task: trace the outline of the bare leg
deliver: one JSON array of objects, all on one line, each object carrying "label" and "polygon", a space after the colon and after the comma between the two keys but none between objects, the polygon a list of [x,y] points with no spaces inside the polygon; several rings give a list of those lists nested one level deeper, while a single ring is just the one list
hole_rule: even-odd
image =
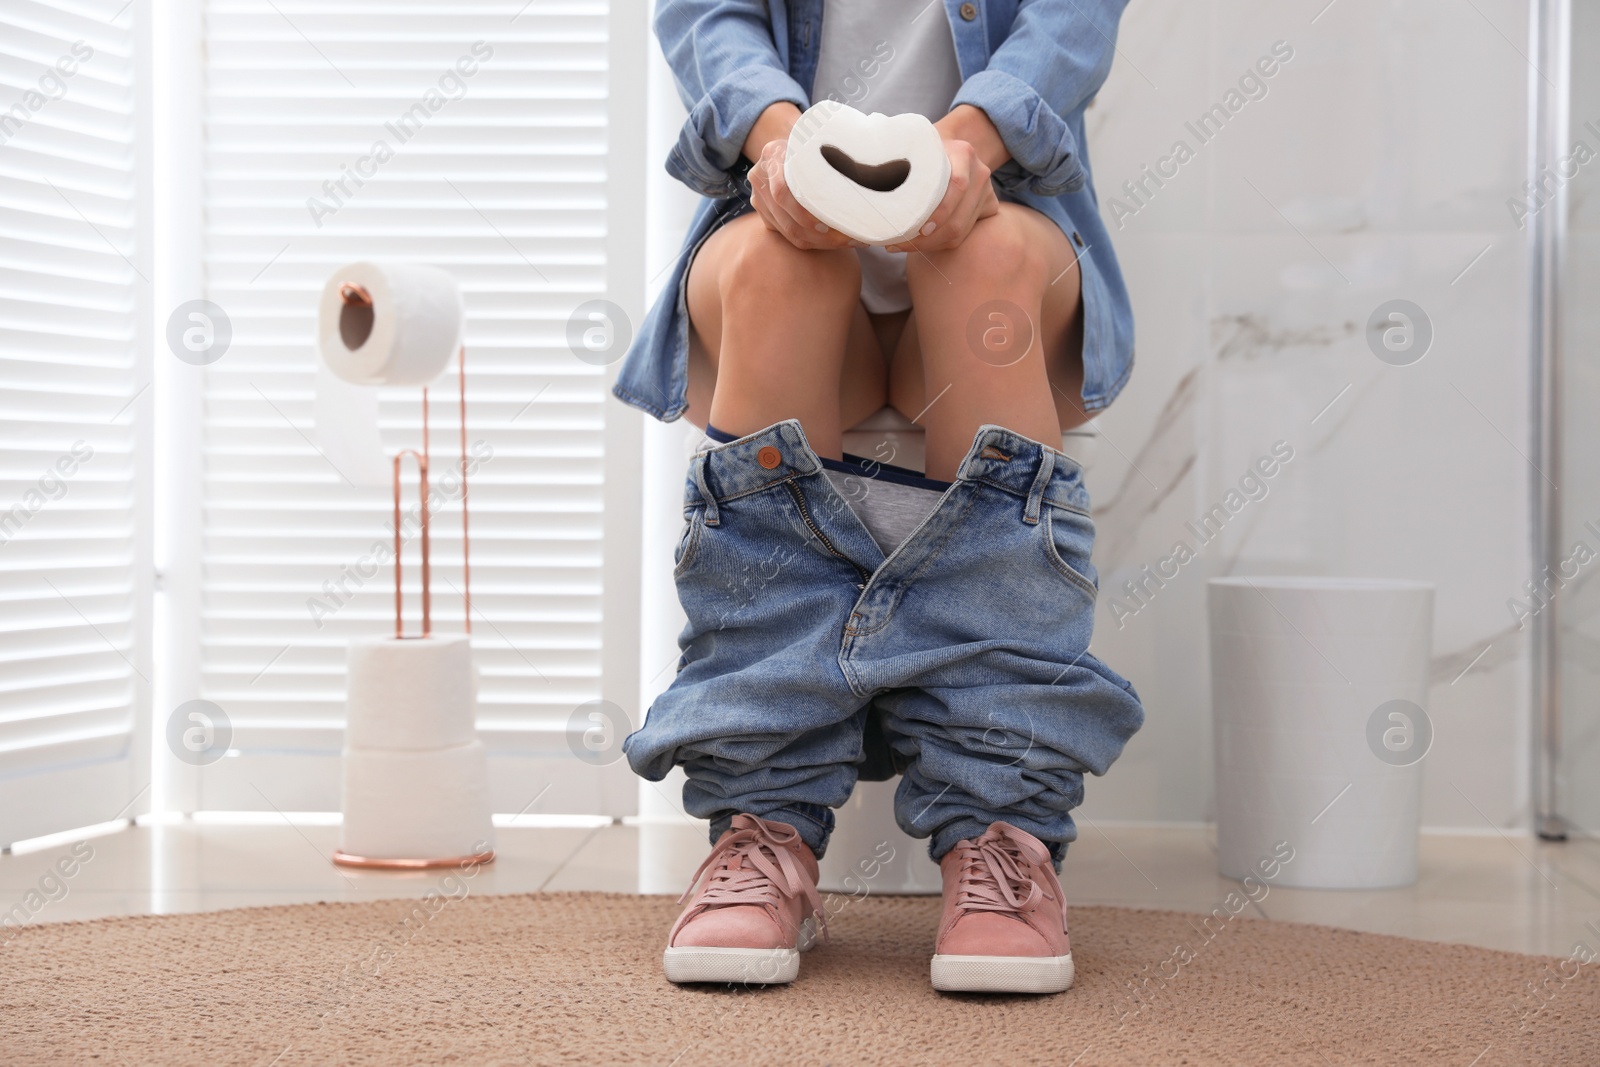
[{"label": "bare leg", "polygon": [[702,426],[708,420],[724,431],[744,435],[785,419],[798,419],[818,455],[839,458],[842,429],[882,406],[886,396],[886,365],[860,301],[860,266],[853,250],[800,250],[764,225],[756,215],[746,215],[724,226],[701,247],[689,271],[688,294],[691,330],[689,418]]},{"label": "bare leg", "polygon": [[963,243],[952,250],[908,254],[907,273],[915,310],[894,354],[889,391],[895,407],[927,429],[927,474],[934,478],[952,480],[979,426],[990,422],[1057,448],[1062,429],[1087,421],[1081,406],[1082,371],[1079,275],[1071,242],[1044,216],[1018,204],[1002,203],[997,215],[980,220]]}]

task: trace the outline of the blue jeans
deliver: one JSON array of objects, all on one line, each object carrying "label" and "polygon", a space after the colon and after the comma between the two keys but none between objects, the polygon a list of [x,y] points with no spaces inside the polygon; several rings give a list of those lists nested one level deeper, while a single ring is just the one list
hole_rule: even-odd
[{"label": "blue jeans", "polygon": [[687,619],[678,674],[624,746],[632,768],[645,779],[661,780],[675,764],[685,766],[685,810],[711,821],[714,841],[738,812],[789,823],[820,857],[833,824],[831,809],[846,803],[859,775],[868,718],[876,715],[902,778],[895,796],[896,820],[909,835],[928,838],[933,859],[1002,818],[1046,842],[1057,859],[1077,833],[1069,813],[1082,799],[1084,773],[1103,774],[1142,722],[1143,710],[1132,686],[1088,652],[1096,594],[1087,493],[1078,466],[1060,452],[995,426],[984,426],[933,513],[887,558],[828,479],[797,422],[791,419],[692,458],[675,577]]}]

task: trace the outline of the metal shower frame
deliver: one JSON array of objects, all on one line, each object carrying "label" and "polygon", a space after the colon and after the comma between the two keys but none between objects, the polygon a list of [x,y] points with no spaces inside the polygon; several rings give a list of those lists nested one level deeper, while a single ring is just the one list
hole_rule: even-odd
[{"label": "metal shower frame", "polygon": [[[1531,541],[1535,582],[1562,559],[1562,512],[1559,490],[1563,455],[1561,394],[1564,356],[1561,330],[1567,221],[1565,188],[1556,188],[1549,203],[1530,217],[1528,240],[1530,275],[1531,462],[1541,476],[1531,480]],[[1565,841],[1569,832],[1561,761],[1563,750],[1563,709],[1560,648],[1563,601],[1554,597],[1531,621],[1532,790],[1535,833],[1546,841]],[[1569,139],[1571,28],[1571,0],[1536,0],[1530,7],[1530,24],[1529,127],[1527,170],[1530,181],[1537,182],[1544,162],[1557,158]]]}]

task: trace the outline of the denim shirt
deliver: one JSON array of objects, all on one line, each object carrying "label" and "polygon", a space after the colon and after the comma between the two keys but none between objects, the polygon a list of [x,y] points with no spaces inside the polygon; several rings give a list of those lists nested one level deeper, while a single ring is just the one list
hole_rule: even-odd
[{"label": "denim shirt", "polygon": [[[1084,409],[1094,412],[1107,406],[1124,385],[1133,363],[1133,326],[1129,297],[1096,202],[1085,145],[1083,111],[1103,83],[1115,54],[1114,42],[1124,0],[944,0],[963,83],[951,106],[967,103],[983,110],[996,128],[1012,158],[992,175],[999,196],[1049,216],[1073,242],[1082,274]],[[694,252],[719,226],[750,210],[742,147],[759,115],[771,104],[786,101],[807,109],[822,38],[823,0],[658,0],[654,25],[689,115],[665,164],[669,174],[706,198],[697,209],[680,255],[627,352],[613,391],[618,398],[668,422],[686,410],[689,323],[685,284]]]}]

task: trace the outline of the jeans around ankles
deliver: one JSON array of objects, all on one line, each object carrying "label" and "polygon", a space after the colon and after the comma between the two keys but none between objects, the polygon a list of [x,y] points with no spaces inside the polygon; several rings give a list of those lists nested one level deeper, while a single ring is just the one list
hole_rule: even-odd
[{"label": "jeans around ankles", "polygon": [[634,771],[653,781],[684,765],[686,811],[711,820],[713,841],[739,812],[790,823],[820,856],[832,826],[832,809],[846,802],[856,781],[868,710],[878,713],[902,777],[895,799],[897,823],[913,836],[928,837],[934,859],[1001,818],[1041,838],[1057,858],[1076,835],[1069,811],[1081,802],[1083,773],[1103,774],[1141,723],[1144,713],[1131,685],[1089,653],[1096,589],[1087,494],[1077,465],[1060,452],[995,426],[984,426],[933,513],[887,558],[830,482],[794,420],[694,456],[686,486],[686,527],[676,555],[676,582],[687,617],[678,674],[624,746]]}]

